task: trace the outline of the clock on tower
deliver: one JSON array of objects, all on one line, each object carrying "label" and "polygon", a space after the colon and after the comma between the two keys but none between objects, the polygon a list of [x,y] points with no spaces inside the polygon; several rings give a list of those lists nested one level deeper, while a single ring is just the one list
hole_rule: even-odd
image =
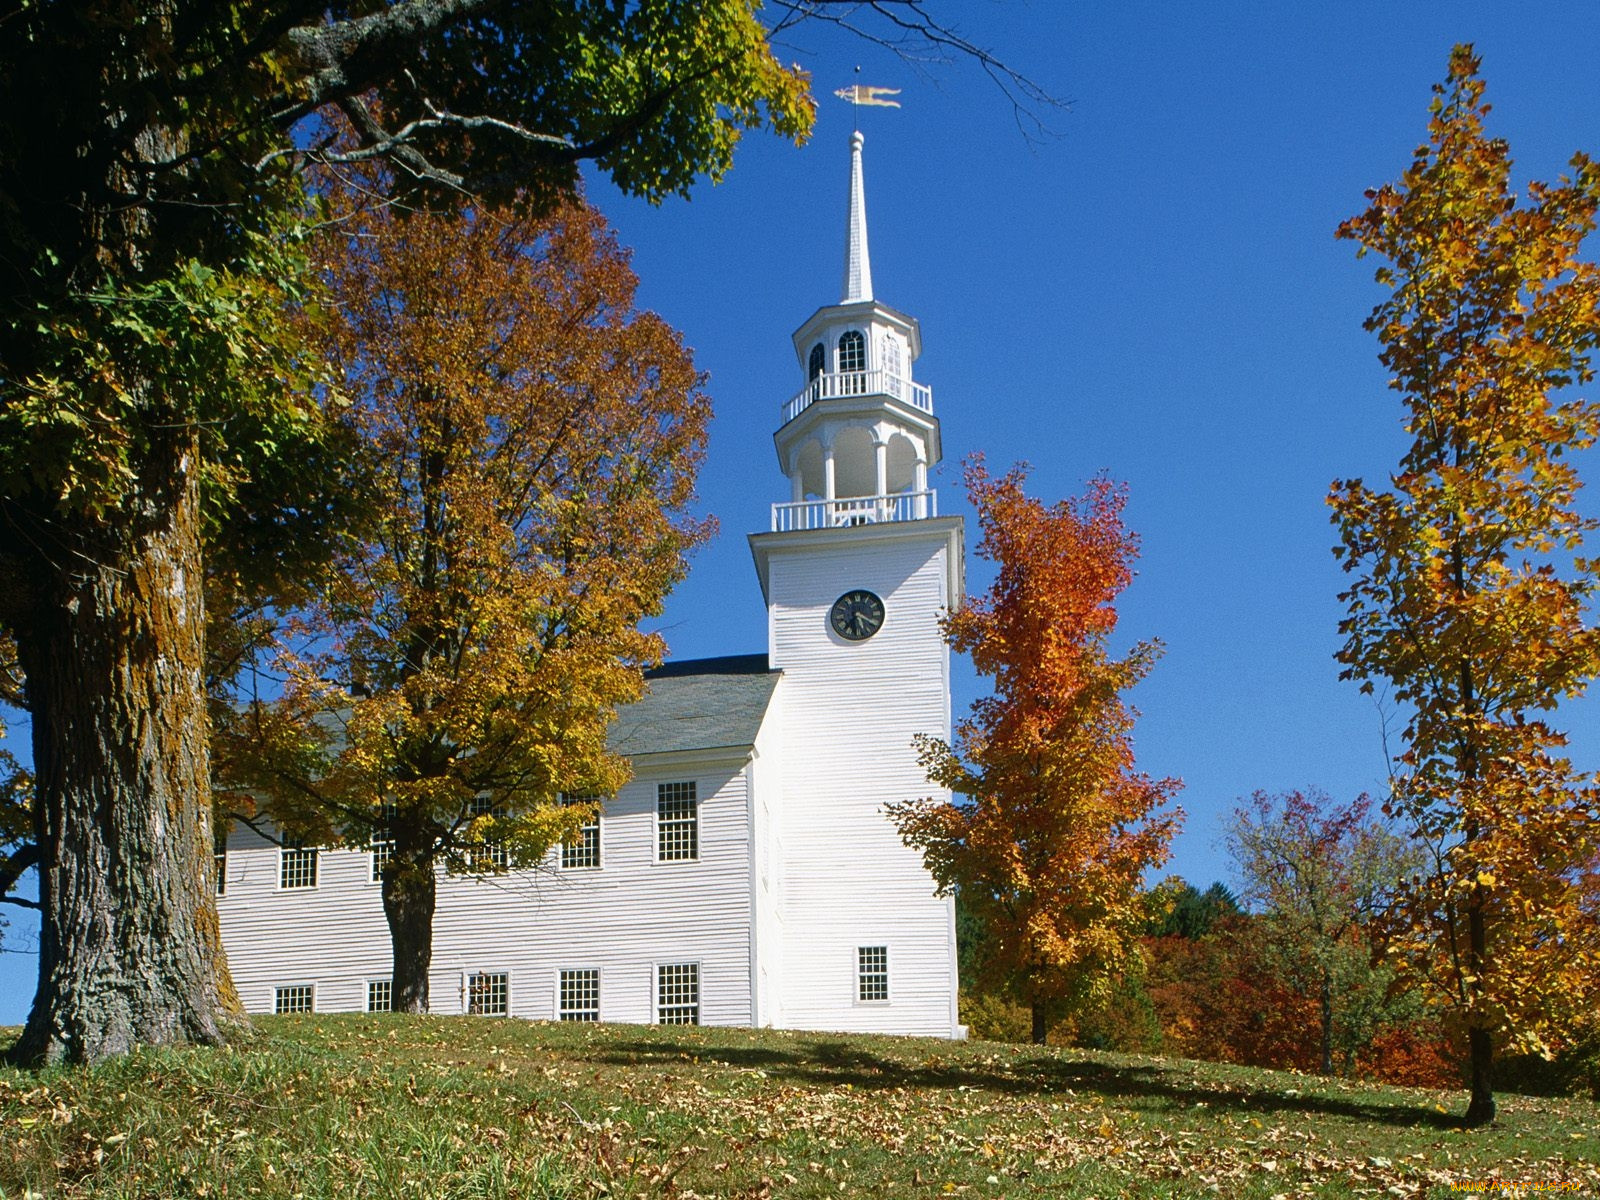
[{"label": "clock on tower", "polygon": [[[963,529],[959,517],[940,517],[928,474],[943,453],[931,389],[911,375],[922,346],[918,321],[875,299],[868,253],[860,133],[852,137],[845,267],[840,301],[817,309],[792,338],[802,385],[782,406],[774,443],[790,497],[772,506],[771,530],[749,537],[769,612],[769,665],[779,670],[784,736],[773,757],[784,778],[784,808],[772,854],[777,862],[808,863],[807,869],[779,870],[781,902],[773,924],[783,939],[780,1006],[784,1023],[800,1028],[878,1030],[915,1028],[957,1033],[953,904],[939,895],[918,854],[904,845],[883,811],[889,803],[938,793],[916,759],[918,735],[949,738],[949,657],[939,619],[963,594]],[[817,997],[855,995],[854,1002],[839,1008]]]}]

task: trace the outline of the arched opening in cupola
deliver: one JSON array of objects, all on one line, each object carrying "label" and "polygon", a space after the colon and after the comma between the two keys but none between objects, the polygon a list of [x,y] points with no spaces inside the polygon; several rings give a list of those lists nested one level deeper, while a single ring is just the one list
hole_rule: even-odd
[{"label": "arched opening in cupola", "polygon": [[839,353],[839,361],[838,365],[840,373],[864,372],[866,368],[865,338],[859,330],[849,330],[841,335],[838,345]]},{"label": "arched opening in cupola", "polygon": [[851,427],[840,430],[834,442],[835,496],[841,498],[871,496],[877,494],[876,454],[871,434],[866,428]]},{"label": "arched opening in cupola", "polygon": [[916,467],[919,456],[916,444],[904,434],[896,433],[891,436],[888,442],[886,492],[892,493],[916,490],[917,476]]}]

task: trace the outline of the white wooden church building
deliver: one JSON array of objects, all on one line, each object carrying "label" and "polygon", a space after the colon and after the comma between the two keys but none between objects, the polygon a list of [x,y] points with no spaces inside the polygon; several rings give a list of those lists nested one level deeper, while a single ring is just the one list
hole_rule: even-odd
[{"label": "white wooden church building", "polygon": [[[886,803],[936,793],[915,760],[914,734],[949,735],[949,659],[937,618],[963,595],[963,530],[959,517],[939,517],[927,471],[942,455],[930,389],[911,376],[921,348],[918,322],[874,299],[870,269],[859,135],[852,137],[846,265],[840,302],[818,309],[793,336],[803,386],[783,407],[775,440],[790,499],[773,505],[770,530],[748,538],[769,617],[767,654],[670,663],[649,676],[647,696],[618,715],[611,745],[631,758],[633,776],[578,844],[554,850],[545,870],[500,877],[446,877],[439,885],[430,986],[432,1011],[642,1023],[689,1023],[959,1036],[953,908],[884,816]],[[373,853],[281,846],[238,827],[221,854],[218,905],[231,972],[247,1010],[263,1012],[386,1010],[392,956]]]}]

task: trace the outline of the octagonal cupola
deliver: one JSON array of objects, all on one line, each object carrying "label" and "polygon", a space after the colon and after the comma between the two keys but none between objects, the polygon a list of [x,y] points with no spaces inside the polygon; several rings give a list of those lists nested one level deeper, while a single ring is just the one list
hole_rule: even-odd
[{"label": "octagonal cupola", "polygon": [[922,351],[918,321],[874,299],[869,251],[862,164],[863,136],[856,131],[851,138],[851,167],[843,284],[839,302],[819,309],[794,333],[794,345],[804,384],[784,406],[775,439],[780,465],[790,483],[790,503],[774,505],[773,529],[818,528],[927,518],[936,515],[934,494],[928,488],[927,471],[941,459],[939,424],[933,413],[931,389],[914,381],[912,366]]}]

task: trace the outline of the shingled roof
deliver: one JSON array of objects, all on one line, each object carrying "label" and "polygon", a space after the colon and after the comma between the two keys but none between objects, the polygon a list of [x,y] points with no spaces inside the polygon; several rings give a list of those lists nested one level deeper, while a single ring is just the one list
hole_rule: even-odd
[{"label": "shingled roof", "polygon": [[748,746],[753,744],[781,673],[770,669],[766,655],[744,655],[673,662],[646,673],[646,693],[641,700],[620,710],[608,737],[612,752],[628,755]]}]

